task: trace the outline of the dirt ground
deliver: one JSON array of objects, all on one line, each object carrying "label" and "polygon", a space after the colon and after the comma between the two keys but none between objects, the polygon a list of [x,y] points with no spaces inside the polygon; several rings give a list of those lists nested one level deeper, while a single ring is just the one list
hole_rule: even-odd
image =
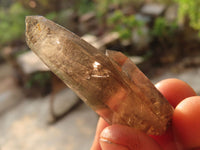
[{"label": "dirt ground", "polygon": [[[49,109],[50,95],[42,98],[28,98],[24,97],[22,92],[16,85],[12,76],[12,72],[11,68],[7,65],[2,65],[0,68],[1,72],[0,79],[0,123],[0,146],[2,150],[46,150],[44,149],[53,150],[88,150],[92,143],[95,131],[98,116],[87,106],[83,104],[78,107],[67,116],[55,124],[49,125],[48,120],[50,116]],[[59,92],[57,96],[62,97],[66,97],[67,92],[63,91]]]}]

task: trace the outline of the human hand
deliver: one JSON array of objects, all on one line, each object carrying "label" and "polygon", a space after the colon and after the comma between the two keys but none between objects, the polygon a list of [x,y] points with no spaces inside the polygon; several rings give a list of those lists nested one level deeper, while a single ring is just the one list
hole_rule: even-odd
[{"label": "human hand", "polygon": [[160,136],[149,136],[142,132],[130,127],[121,125],[108,125],[101,117],[99,120],[95,137],[91,150],[143,150],[200,150],[200,117],[199,119],[200,111],[200,96],[196,96],[196,94],[192,88],[189,85],[182,81],[177,79],[166,79],[155,85],[158,89],[165,97],[174,108],[175,108],[172,120],[172,126],[168,128],[165,134]]}]

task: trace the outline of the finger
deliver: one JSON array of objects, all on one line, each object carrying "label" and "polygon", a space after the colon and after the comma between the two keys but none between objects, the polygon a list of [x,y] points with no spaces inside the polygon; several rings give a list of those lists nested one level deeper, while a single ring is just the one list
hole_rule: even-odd
[{"label": "finger", "polygon": [[172,127],[169,127],[165,133],[165,134],[157,136],[154,136],[150,135],[150,137],[152,137],[162,148],[162,150],[176,150],[176,143],[174,141],[174,136],[172,131]]},{"label": "finger", "polygon": [[100,117],[98,122],[95,136],[92,147],[91,146],[91,150],[101,150],[101,148],[99,142],[100,135],[102,131],[105,127],[109,126],[109,125],[105,120]]},{"label": "finger", "polygon": [[[169,102],[171,105],[175,107],[178,103],[184,99],[184,98],[196,95],[196,94],[192,88],[186,83],[180,80],[176,79],[172,78],[174,79],[168,79],[161,81],[156,84],[156,86],[158,89],[165,97]],[[164,135],[158,136],[151,136],[156,142],[160,144],[162,148],[166,150],[170,149],[171,150],[176,149],[176,145],[174,141],[174,137],[171,126],[166,132]]]},{"label": "finger", "polygon": [[160,146],[151,138],[147,135],[146,134],[135,129],[127,126],[119,125],[111,125],[113,126],[106,127],[102,132],[100,136],[100,142],[102,149],[103,150],[136,150],[134,149],[141,150],[161,150]]},{"label": "finger", "polygon": [[200,111],[200,96],[193,96],[195,97],[191,97],[187,98],[184,100],[179,104],[177,106],[175,109],[173,117],[173,124],[174,132],[178,140],[187,148],[195,148],[199,147],[200,149],[200,117],[199,119]]},{"label": "finger", "polygon": [[191,96],[196,96],[196,94],[194,90],[186,83],[185,82],[178,79],[173,78],[171,79],[167,79],[160,82],[156,84],[156,86],[158,89],[164,96],[174,108],[176,107],[178,103],[179,103],[184,99]]}]

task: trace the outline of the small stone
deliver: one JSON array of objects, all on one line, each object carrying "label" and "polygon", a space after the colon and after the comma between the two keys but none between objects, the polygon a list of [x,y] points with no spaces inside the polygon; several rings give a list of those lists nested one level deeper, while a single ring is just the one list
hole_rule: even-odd
[{"label": "small stone", "polygon": [[104,37],[98,38],[96,36],[87,34],[81,37],[84,40],[89,43],[96,48],[102,50],[106,49],[106,45],[107,46],[116,42],[119,40],[119,34],[116,32],[110,32],[112,33],[108,33],[103,36]]},{"label": "small stone", "polygon": [[148,23],[152,20],[151,19],[149,16],[141,14],[142,13],[137,13],[139,14],[135,14],[135,19],[144,23]]},{"label": "small stone", "polygon": [[81,37],[81,38],[87,42],[89,43],[93,43],[97,41],[97,37],[93,35],[89,34],[86,34]]},{"label": "small stone", "polygon": [[108,46],[106,45],[112,44],[116,42],[120,39],[119,33],[115,32],[110,32],[112,33],[108,33],[103,36],[99,41],[100,45],[100,49],[103,49],[101,48]]},{"label": "small stone", "polygon": [[20,67],[25,74],[31,74],[35,72],[42,71],[49,71],[49,69],[36,55],[36,54],[31,51],[24,53],[18,56],[17,58],[17,62]]},{"label": "small stone", "polygon": [[141,9],[141,13],[152,16],[159,16],[163,13],[165,9],[165,5],[154,3],[148,3],[150,4],[145,4]]},{"label": "small stone", "polygon": [[71,90],[68,88],[64,88],[66,89],[61,90],[54,95],[54,98],[58,100],[56,100],[54,101],[54,105],[53,112],[54,110],[54,115],[59,116],[65,113],[72,108],[73,105],[79,101],[79,99],[75,93]]},{"label": "small stone", "polygon": [[144,63],[144,58],[140,56],[132,56],[128,58],[133,62],[133,63],[137,65],[142,63],[143,61]]},{"label": "small stone", "polygon": [[121,39],[121,42],[122,46],[126,47],[131,45],[132,43],[133,42],[129,39]]},{"label": "small stone", "polygon": [[168,7],[165,13],[165,18],[169,21],[175,21],[177,19],[178,7],[177,5],[172,5]]},{"label": "small stone", "polygon": [[148,46],[150,41],[151,41],[151,38],[149,32],[149,28],[145,26],[143,26],[138,29],[134,29],[132,32],[132,42],[136,45],[134,46],[138,49],[136,50],[140,50]]},{"label": "small stone", "polygon": [[82,23],[87,22],[93,19],[95,19],[95,13],[94,12],[91,12],[87,13],[81,16],[80,21]]},{"label": "small stone", "polygon": [[92,45],[93,46],[98,49],[104,48],[104,46],[99,39],[95,36],[90,34],[87,34],[81,37],[81,38]]}]

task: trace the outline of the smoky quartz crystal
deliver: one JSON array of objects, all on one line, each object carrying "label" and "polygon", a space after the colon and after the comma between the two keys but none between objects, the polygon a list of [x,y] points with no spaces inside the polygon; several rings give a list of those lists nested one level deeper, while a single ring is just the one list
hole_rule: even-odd
[{"label": "smoky quartz crystal", "polygon": [[173,108],[154,86],[150,81],[136,66],[131,60],[122,53],[108,50],[104,53],[98,50],[76,35],[63,27],[41,16],[26,16],[26,40],[28,45],[49,68],[53,72],[87,104],[110,124],[121,124],[136,128],[137,129],[152,135],[159,135],[165,132],[171,120],[173,112]]}]

